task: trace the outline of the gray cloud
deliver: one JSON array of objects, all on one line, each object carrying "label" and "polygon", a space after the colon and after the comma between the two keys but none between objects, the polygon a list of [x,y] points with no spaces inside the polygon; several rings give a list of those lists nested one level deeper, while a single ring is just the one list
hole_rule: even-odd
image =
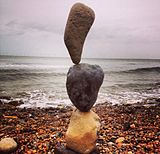
[{"label": "gray cloud", "polygon": [[[102,0],[100,1],[80,0],[94,9],[96,13],[96,19],[86,39],[84,50],[83,57],[87,57],[126,58],[160,58],[160,17],[160,1],[158,0],[150,1],[152,0],[123,0],[119,1],[115,0]],[[66,22],[70,7],[77,1],[75,0],[62,1],[54,0],[56,1],[48,0],[45,1],[41,0],[12,0],[14,1],[6,0],[0,0],[0,54],[30,55],[39,56],[69,56],[63,41],[63,35]]]},{"label": "gray cloud", "polygon": [[56,33],[60,34],[61,33],[63,29],[57,25],[58,26],[54,25],[49,25],[41,23],[31,22],[23,23],[19,23],[19,22],[15,20],[10,20],[12,21],[9,21],[5,24],[3,25],[7,27],[4,29],[5,31],[16,35],[21,34],[19,35],[23,34],[28,31],[36,30],[40,32]]}]

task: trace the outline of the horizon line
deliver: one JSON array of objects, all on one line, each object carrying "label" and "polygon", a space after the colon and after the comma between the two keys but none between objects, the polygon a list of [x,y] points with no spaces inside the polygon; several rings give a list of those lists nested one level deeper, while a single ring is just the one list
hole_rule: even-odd
[{"label": "horizon line", "polygon": [[[128,57],[128,58],[114,57],[107,58],[95,57],[82,57],[82,59],[104,59],[115,60],[113,59],[118,60],[126,60],[124,59],[129,60],[160,60],[160,58],[134,58]],[[31,55],[33,56],[29,55],[8,55],[0,54],[0,56],[9,57],[27,57],[42,58],[70,58],[70,56],[66,57],[54,56],[41,56]]]}]

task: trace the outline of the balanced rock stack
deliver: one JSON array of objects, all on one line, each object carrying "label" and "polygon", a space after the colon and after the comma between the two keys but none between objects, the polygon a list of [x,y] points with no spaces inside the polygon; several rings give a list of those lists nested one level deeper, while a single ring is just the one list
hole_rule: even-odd
[{"label": "balanced rock stack", "polygon": [[92,25],[95,18],[95,15],[93,10],[85,5],[80,3],[76,3],[71,9],[68,19],[65,31],[64,40],[67,48],[71,57],[72,61],[75,65],[70,68],[67,74],[67,78],[66,85],[68,95],[71,101],[77,109],[74,110],[72,114],[66,135],[66,147],[60,147],[55,150],[55,154],[95,154],[100,153],[96,149],[97,132],[98,132],[100,125],[100,119],[97,114],[90,110],[96,101],[98,94],[99,89],[103,81],[104,75],[103,71],[100,66],[96,65],[84,64],[83,63],[79,64],[81,57],[84,42],[87,35]]}]

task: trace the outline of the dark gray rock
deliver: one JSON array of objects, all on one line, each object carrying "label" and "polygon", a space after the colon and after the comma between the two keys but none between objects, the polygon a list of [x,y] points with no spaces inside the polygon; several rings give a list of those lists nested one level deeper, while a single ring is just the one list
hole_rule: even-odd
[{"label": "dark gray rock", "polygon": [[123,126],[123,130],[126,131],[130,129],[130,125],[132,125],[128,122],[125,122]]},{"label": "dark gray rock", "polygon": [[7,102],[11,105],[15,106],[19,106],[25,103],[21,100],[14,100]]},{"label": "dark gray rock", "polygon": [[64,39],[65,44],[68,50],[70,55],[73,62],[73,63],[77,64],[80,62],[81,58],[82,51],[85,39],[94,21],[95,17],[94,11],[92,9],[85,5],[81,3],[77,3],[73,5],[70,11],[68,19],[65,30]]},{"label": "dark gray rock", "polygon": [[54,153],[57,154],[80,154],[78,153],[73,151],[67,148],[63,147],[56,147]]},{"label": "dark gray rock", "polygon": [[[78,153],[68,148],[62,146],[60,147],[56,147],[54,153],[57,154],[81,154],[79,153]],[[97,148],[93,150],[90,154],[100,154],[99,150]]]},{"label": "dark gray rock", "polygon": [[0,96],[0,99],[4,99],[9,100],[12,98],[9,96]]},{"label": "dark gray rock", "polygon": [[99,89],[103,81],[104,75],[103,71],[100,66],[96,65],[83,64],[79,64],[71,67],[68,72],[67,77],[66,85],[67,89],[67,94],[68,92],[69,97],[72,102],[80,111],[85,112],[89,111],[92,107],[96,101]]}]

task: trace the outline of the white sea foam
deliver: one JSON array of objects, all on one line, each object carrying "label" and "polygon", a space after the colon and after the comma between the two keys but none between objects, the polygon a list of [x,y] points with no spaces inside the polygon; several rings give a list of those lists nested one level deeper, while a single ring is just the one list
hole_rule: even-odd
[{"label": "white sea foam", "polygon": [[46,93],[45,93],[41,90],[34,90],[34,91],[30,93],[30,92],[26,92],[29,94],[30,94],[30,96],[25,98],[22,98],[22,101],[25,103],[21,105],[20,108],[26,107],[27,108],[33,108],[37,107],[44,108],[52,107],[56,107],[60,105],[65,106],[69,106],[71,105],[71,101],[68,99],[59,99],[55,98],[55,95],[54,94]]}]

